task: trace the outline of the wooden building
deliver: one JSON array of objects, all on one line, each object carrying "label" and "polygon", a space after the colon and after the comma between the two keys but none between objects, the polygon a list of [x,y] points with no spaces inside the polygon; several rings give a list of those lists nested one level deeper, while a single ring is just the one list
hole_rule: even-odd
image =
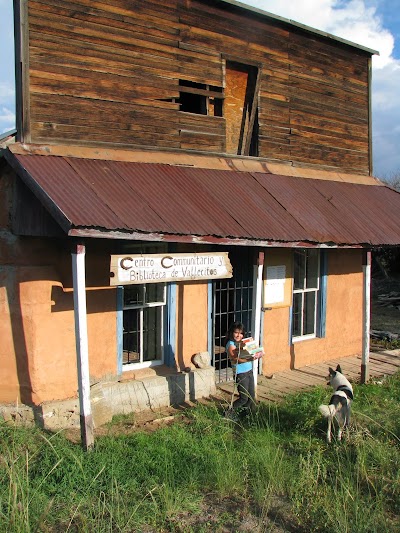
[{"label": "wooden building", "polygon": [[[15,0],[17,107],[17,133],[13,142],[4,142],[0,165],[1,201],[0,332],[2,338],[0,392],[4,416],[15,416],[15,404],[48,427],[78,423],[78,387],[82,421],[90,426],[92,414],[98,425],[114,414],[212,393],[216,382],[233,379],[223,346],[226,329],[233,320],[241,320],[266,349],[258,371],[266,373],[367,351],[369,251],[376,247],[400,245],[400,195],[372,177],[371,122],[371,62],[372,50],[236,2],[225,0]],[[122,282],[110,265],[114,255],[118,264],[138,269]],[[177,280],[159,277],[167,272],[154,267],[159,257],[164,265],[181,267]],[[209,351],[211,367],[195,368],[193,355]],[[224,277],[214,265],[228,257],[233,277]],[[140,267],[152,263],[152,273]]]}]

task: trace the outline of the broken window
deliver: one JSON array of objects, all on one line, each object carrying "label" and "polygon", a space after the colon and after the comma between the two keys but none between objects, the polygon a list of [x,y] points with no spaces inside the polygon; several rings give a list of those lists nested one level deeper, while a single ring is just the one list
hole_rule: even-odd
[{"label": "broken window", "polygon": [[213,86],[180,79],[179,84],[180,97],[177,101],[180,105],[180,111],[191,113],[221,117],[223,112],[223,95],[221,87]]},{"label": "broken window", "polygon": [[241,63],[237,61],[226,59],[224,64],[225,68],[225,89],[218,87],[181,79],[179,83],[180,96],[176,101],[180,106],[180,111],[209,116],[224,117],[226,125],[226,153],[230,154],[258,156],[258,101],[261,73],[258,66]]}]

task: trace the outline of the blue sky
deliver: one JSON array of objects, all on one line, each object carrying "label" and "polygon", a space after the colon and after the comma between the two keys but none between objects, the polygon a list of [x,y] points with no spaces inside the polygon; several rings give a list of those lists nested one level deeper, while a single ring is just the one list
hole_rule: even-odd
[{"label": "blue sky", "polygon": [[[246,4],[327,32],[355,43],[379,51],[380,55],[373,57],[372,109],[374,174],[379,177],[389,178],[400,173],[400,17],[399,0],[241,0]],[[12,0],[0,0],[0,49],[2,50],[0,68],[0,134],[15,128],[14,63],[12,7]]]}]

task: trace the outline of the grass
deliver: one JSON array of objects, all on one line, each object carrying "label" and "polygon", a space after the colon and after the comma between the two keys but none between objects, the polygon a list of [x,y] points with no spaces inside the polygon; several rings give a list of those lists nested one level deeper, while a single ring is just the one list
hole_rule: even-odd
[{"label": "grass", "polygon": [[0,530],[10,533],[53,532],[201,532],[272,531],[279,525],[280,531],[364,533],[400,531],[400,374],[381,381],[355,387],[352,428],[344,443],[325,444],[325,424],[318,412],[318,405],[328,400],[329,392],[323,387],[289,397],[280,405],[261,404],[253,417],[236,424],[222,418],[217,406],[199,406],[189,410],[171,425],[151,433],[135,432],[99,437],[92,452],[86,453],[62,435],[8,425],[0,425]]}]

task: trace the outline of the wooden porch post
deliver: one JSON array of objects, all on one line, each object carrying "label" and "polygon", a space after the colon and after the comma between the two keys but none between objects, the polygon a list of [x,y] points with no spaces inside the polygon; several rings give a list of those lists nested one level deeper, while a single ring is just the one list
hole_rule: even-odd
[{"label": "wooden porch post", "polygon": [[92,448],[94,444],[93,421],[91,409],[88,349],[87,320],[86,298],[85,275],[85,246],[82,244],[76,244],[75,249],[72,253],[73,287],[76,344],[78,379],[78,384],[80,411],[80,418],[81,436],[82,444],[85,450]]},{"label": "wooden porch post", "polygon": [[[253,290],[253,297],[252,328],[253,338],[260,345],[260,337],[261,333],[260,329],[261,325],[262,292],[264,260],[264,252],[258,252],[257,264],[254,265]],[[253,371],[256,395],[257,397],[257,382],[258,376],[259,360],[255,360],[253,363]]]},{"label": "wooden porch post", "polygon": [[363,268],[363,348],[362,353],[361,376],[361,383],[365,384],[369,379],[370,375],[369,362],[370,340],[370,328],[371,298],[371,251],[364,251]]}]

